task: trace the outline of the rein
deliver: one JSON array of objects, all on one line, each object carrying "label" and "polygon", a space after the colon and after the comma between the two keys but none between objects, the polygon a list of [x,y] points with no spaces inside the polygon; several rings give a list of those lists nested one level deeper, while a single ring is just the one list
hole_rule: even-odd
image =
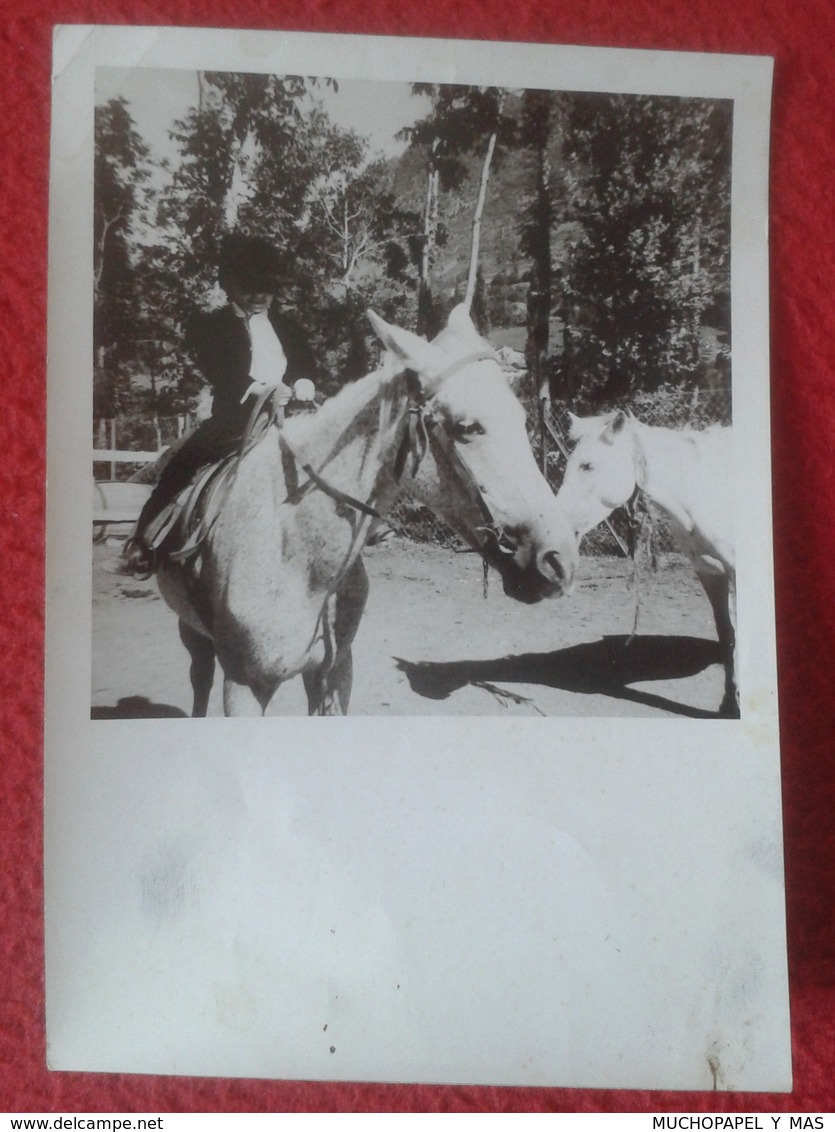
[{"label": "rein", "polygon": [[300,489],[300,493],[310,489],[311,485],[315,486],[325,494],[337,501],[375,519],[383,518],[376,508],[342,491],[331,484],[313,469],[312,465],[304,462],[295,452],[287,440],[283,430],[279,430],[279,444],[308,477],[308,483]]},{"label": "rein", "polygon": [[[513,546],[497,523],[471,469],[450,435],[432,412],[432,399],[427,400],[422,397],[416,374],[406,370],[410,391],[408,426],[395,460],[394,470],[397,481],[401,479],[408,458],[411,454],[410,476],[414,478],[427,451],[433,444],[439,449],[462,483],[480,512],[484,523],[476,529],[485,536],[480,546],[471,552],[482,554],[484,569],[483,593],[487,596],[488,574],[489,563],[499,566],[502,555],[513,554]],[[496,355],[491,349],[468,354],[444,370],[433,380],[439,386],[455,373],[479,361],[496,360]]]},{"label": "rein", "polygon": [[[409,396],[407,426],[395,457],[393,473],[397,482],[401,481],[407,468],[411,478],[415,477],[427,452],[433,445],[440,450],[477,507],[483,519],[483,525],[475,529],[485,536],[479,547],[472,551],[481,554],[484,561],[484,593],[486,597],[489,564],[499,565],[503,556],[513,553],[513,547],[504,532],[496,522],[472,471],[451,437],[432,412],[432,400],[423,397],[416,371],[406,369],[405,374]],[[362,501],[338,489],[295,453],[281,430],[278,441],[292,460],[308,477],[308,482],[299,489],[302,493],[314,486],[338,502],[376,520],[391,523],[371,503]],[[493,350],[482,350],[467,355],[457,360],[435,377],[432,382],[438,386],[459,371],[480,361],[497,359]]]},{"label": "rein", "polygon": [[[486,593],[488,563],[498,565],[504,555],[513,554],[513,548],[504,532],[496,522],[472,471],[450,435],[432,412],[432,400],[422,397],[417,374],[411,370],[405,370],[409,396],[407,426],[395,457],[393,473],[399,483],[408,467],[410,478],[415,477],[427,452],[433,445],[440,450],[477,507],[484,522],[477,530],[485,536],[477,550],[484,559],[485,597]],[[274,424],[277,428],[279,444],[291,463],[305,474],[307,482],[296,489],[300,495],[315,487],[339,503],[375,520],[387,522],[376,507],[337,488],[298,455],[288,441],[283,428],[283,410],[274,405],[273,390],[265,390],[254,405],[239,451],[222,470],[217,502],[210,514],[203,517],[184,546],[169,555],[173,560],[183,562],[198,552],[209,533],[228,496],[243,458]],[[453,363],[434,378],[434,384],[440,385],[457,372],[476,362],[497,358],[493,350],[482,350],[467,355]]]},{"label": "rein", "polygon": [[[472,488],[473,494],[492,531],[494,526],[490,512],[473,475],[454,447],[454,443],[443,428],[436,428],[438,422],[427,410],[427,403],[422,395],[417,374],[411,370],[405,370],[409,399],[406,431],[396,454],[393,471],[396,481],[401,481],[409,456],[411,455],[410,476],[414,478],[433,439],[437,441],[449,460],[457,467],[465,483]],[[308,476],[308,482],[297,489],[300,495],[314,486],[338,502],[376,520],[386,521],[376,507],[351,496],[334,486],[296,455],[283,433],[279,429],[279,443],[295,465]],[[322,605],[317,623],[321,628],[326,650],[332,661],[336,649],[334,615],[331,609],[331,600],[336,588],[334,584]],[[459,360],[442,372],[436,380],[439,384],[460,369],[477,361],[496,358],[493,352],[482,351]],[[485,556],[484,569],[484,595],[486,595],[488,565]],[[359,528],[351,542],[350,559],[359,536]],[[497,533],[495,541],[499,544],[501,536]]]},{"label": "rein", "polygon": [[[421,395],[417,375],[413,370],[405,370],[409,396],[407,427],[396,455],[393,469],[395,478],[398,482],[402,479],[410,456],[409,475],[414,478],[432,442],[436,443],[471,493],[487,525],[484,529],[493,532],[499,543],[502,537],[494,524],[492,514],[470,469],[456,448],[453,440],[431,412],[431,400],[427,401]],[[300,490],[307,490],[311,484],[335,500],[377,520],[386,521],[377,508],[342,491],[318,473],[309,462],[304,462],[293,449],[281,429],[278,441],[308,478],[308,482]],[[433,380],[440,385],[455,373],[478,361],[495,360],[494,351],[479,351],[461,358],[444,370]]]}]

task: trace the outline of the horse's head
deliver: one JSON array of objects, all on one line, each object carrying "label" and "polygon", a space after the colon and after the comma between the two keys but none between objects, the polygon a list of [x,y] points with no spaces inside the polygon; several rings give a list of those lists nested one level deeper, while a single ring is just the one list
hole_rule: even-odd
[{"label": "horse's head", "polygon": [[605,519],[613,510],[627,502],[635,490],[639,475],[637,449],[631,417],[621,410],[595,417],[581,418],[571,415],[570,436],[575,445],[568,459],[564,478],[557,497],[578,539]]},{"label": "horse's head", "polygon": [[370,315],[375,330],[387,348],[393,372],[404,375],[403,384],[409,391],[411,425],[403,442],[411,446],[402,479],[407,490],[443,518],[500,573],[506,594],[527,604],[571,590],[577,563],[577,544],[549,486],[537,468],[527,437],[524,410],[512,393],[490,345],[478,335],[464,309],[455,308],[446,327],[432,343]]}]

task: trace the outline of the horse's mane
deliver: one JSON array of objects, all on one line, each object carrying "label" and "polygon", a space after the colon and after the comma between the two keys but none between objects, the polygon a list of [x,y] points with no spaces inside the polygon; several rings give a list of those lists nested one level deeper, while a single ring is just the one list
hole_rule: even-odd
[{"label": "horse's mane", "polygon": [[652,424],[642,420],[630,409],[622,410],[616,409],[592,416],[573,419],[568,438],[575,442],[587,436],[592,436],[601,431],[622,412],[626,419],[627,427],[637,432],[646,429],[657,435],[668,435],[675,440],[699,443],[707,437],[721,434],[729,430],[730,426],[715,422],[704,426],[686,425],[677,426]]},{"label": "horse's mane", "polygon": [[346,425],[360,417],[367,408],[376,401],[385,385],[392,382],[398,375],[391,366],[385,364],[377,370],[344,386],[333,396],[324,402],[314,414],[289,418],[284,427],[289,439],[303,445],[310,440],[319,439],[320,435],[336,435],[344,430]]},{"label": "horse's mane", "polygon": [[[389,353],[377,370],[344,386],[332,397],[325,401],[315,414],[291,418],[286,422],[287,438],[302,445],[329,435],[334,441],[351,422],[357,420],[369,406],[375,403],[386,385],[392,385],[403,373],[405,365]],[[465,354],[462,350],[463,330],[452,322],[433,339],[432,345],[448,356],[451,362]],[[492,351],[492,347],[487,340],[471,333],[466,344]]]}]

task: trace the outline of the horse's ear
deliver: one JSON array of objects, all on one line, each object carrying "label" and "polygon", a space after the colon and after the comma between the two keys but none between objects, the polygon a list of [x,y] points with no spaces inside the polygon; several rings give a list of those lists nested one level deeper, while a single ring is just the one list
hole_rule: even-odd
[{"label": "horse's ear", "polygon": [[583,433],[584,429],[584,420],[568,410],[569,426],[569,437],[573,442],[579,440]]},{"label": "horse's ear", "polygon": [[409,331],[386,322],[372,310],[367,310],[367,316],[376,334],[385,347],[391,351],[406,367],[419,372],[426,368],[431,355],[431,348],[425,339]]},{"label": "horse's ear", "polygon": [[627,414],[622,410],[617,410],[608,421],[600,439],[605,443],[612,444],[617,436],[624,428],[628,420]]},{"label": "horse's ear", "polygon": [[471,336],[478,336],[478,332],[473,322],[471,315],[469,306],[464,303],[460,303],[453,308],[450,312],[447,321],[447,326],[454,331],[467,333]]},{"label": "horse's ear", "polygon": [[480,334],[472,319],[470,308],[466,303],[461,303],[452,308],[448,316],[446,324],[432,341],[442,348],[449,348],[450,337],[469,344],[475,349],[483,350],[488,349],[493,349],[492,345]]}]

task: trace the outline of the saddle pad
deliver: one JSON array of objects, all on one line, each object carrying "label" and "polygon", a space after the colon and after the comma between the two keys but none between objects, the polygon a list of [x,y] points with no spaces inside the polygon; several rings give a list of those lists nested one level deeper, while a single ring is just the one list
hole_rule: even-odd
[{"label": "saddle pad", "polygon": [[227,487],[236,467],[237,453],[218,462],[200,469],[191,485],[181,491],[149,525],[146,534],[146,542],[152,551],[169,559],[182,561],[196,554],[220,512],[227,493]]},{"label": "saddle pad", "polygon": [[218,461],[198,469],[190,485],[179,493],[147,527],[145,539],[151,550],[175,561],[184,561],[197,553],[221,511],[242,455],[262,440],[272,425],[280,426],[284,415],[276,403],[273,388],[261,393],[252,411],[246,429],[238,447]]}]

